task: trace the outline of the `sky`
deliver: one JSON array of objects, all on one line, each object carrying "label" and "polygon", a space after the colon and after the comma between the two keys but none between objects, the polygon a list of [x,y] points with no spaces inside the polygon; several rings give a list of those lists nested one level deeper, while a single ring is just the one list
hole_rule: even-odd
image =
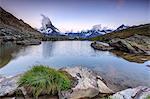
[{"label": "sky", "polygon": [[101,24],[101,26],[115,29],[116,28],[122,24],[129,25],[137,25],[141,24],[150,23],[150,0],[0,0],[0,6],[6,10],[7,11],[11,13],[18,18],[23,20],[30,25],[35,28],[39,28],[43,25],[41,25],[41,21],[42,19],[41,14],[43,14],[48,17],[49,17],[55,27],[57,27],[60,31],[64,32],[69,31],[79,31],[84,30],[91,29],[93,25],[96,25]]}]

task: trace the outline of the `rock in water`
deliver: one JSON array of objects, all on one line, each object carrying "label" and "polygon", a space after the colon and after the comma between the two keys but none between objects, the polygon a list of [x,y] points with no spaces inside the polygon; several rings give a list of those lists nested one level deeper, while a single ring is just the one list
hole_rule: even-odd
[{"label": "rock in water", "polygon": [[150,96],[150,87],[140,86],[139,87],[127,89],[122,91],[118,92],[111,97],[113,99],[150,99],[146,97]]},{"label": "rock in water", "polygon": [[95,49],[105,51],[113,50],[114,48],[108,45],[105,45],[101,43],[93,42],[92,44],[91,42],[91,47],[93,47]]},{"label": "rock in water", "polygon": [[108,94],[113,93],[113,91],[107,87],[105,83],[104,83],[102,78],[98,75],[92,71],[87,69],[87,68],[80,67],[76,67],[72,68],[68,67],[66,68],[60,69],[67,72],[73,77],[77,78],[78,80],[78,81],[77,85],[73,88],[72,89],[71,87],[72,91],[67,93],[68,92],[61,92],[61,96],[60,96],[61,98],[59,99],[78,99],[88,97],[86,98],[91,98],[96,96],[100,93]]}]

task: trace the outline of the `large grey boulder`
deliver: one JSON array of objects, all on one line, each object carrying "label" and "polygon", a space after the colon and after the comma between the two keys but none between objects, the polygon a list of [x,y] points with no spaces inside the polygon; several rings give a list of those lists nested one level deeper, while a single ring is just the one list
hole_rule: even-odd
[{"label": "large grey boulder", "polygon": [[60,99],[74,99],[87,98],[91,98],[96,96],[100,93],[107,94],[113,93],[113,91],[107,87],[106,83],[105,85],[103,78],[98,75],[94,72],[86,68],[81,67],[77,67],[71,68],[73,67],[68,67],[66,68],[60,69],[67,72],[73,77],[77,78],[78,82],[75,87],[71,88],[71,91],[65,92],[61,92],[59,96],[60,96]]},{"label": "large grey boulder", "polygon": [[150,87],[140,86],[139,87],[133,88],[131,88],[118,92],[111,97],[113,99],[149,99],[150,97]]},{"label": "large grey boulder", "polygon": [[19,74],[18,76],[12,77],[1,77],[0,80],[0,97],[5,96],[9,96],[13,95],[16,90],[17,90],[18,86],[17,82],[20,77]]},{"label": "large grey boulder", "polygon": [[2,98],[3,99],[16,99],[15,93],[16,94],[17,92],[18,95],[22,95],[22,98],[20,99],[24,99],[25,96],[25,98],[28,97],[26,89],[22,87],[19,87],[18,83],[17,83],[19,79],[21,76],[21,74],[19,74],[19,75],[7,77],[0,75],[0,99]]},{"label": "large grey boulder", "polygon": [[92,44],[91,42],[91,47],[93,47],[95,49],[105,51],[113,50],[114,48],[110,46],[103,43],[97,42],[93,42]]},{"label": "large grey boulder", "polygon": [[143,36],[137,35],[135,35],[128,38],[124,39],[122,39],[116,38],[111,40],[109,43],[109,45],[113,47],[118,50],[124,51],[130,53],[137,54],[141,54],[150,55],[150,37]]}]

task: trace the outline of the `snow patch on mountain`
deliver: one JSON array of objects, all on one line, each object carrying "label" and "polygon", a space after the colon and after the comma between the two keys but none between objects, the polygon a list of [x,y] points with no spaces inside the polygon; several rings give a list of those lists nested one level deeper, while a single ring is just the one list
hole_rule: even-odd
[{"label": "snow patch on mountain", "polygon": [[92,30],[96,30],[97,31],[102,29],[101,24],[97,25],[94,25],[92,28]]},{"label": "snow patch on mountain", "polygon": [[65,34],[69,36],[69,37],[76,38],[90,38],[98,36],[103,35],[107,33],[109,33],[113,31],[112,29],[108,29],[107,27],[102,27],[101,24],[97,24],[99,25],[95,25],[89,30],[83,31],[76,33],[71,33],[73,32],[67,33]]}]

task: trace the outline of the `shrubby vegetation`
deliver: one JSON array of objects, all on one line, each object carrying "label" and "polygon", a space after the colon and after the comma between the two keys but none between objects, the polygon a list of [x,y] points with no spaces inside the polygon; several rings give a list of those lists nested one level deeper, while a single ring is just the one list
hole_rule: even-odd
[{"label": "shrubby vegetation", "polygon": [[71,86],[71,81],[65,73],[61,72],[51,68],[40,65],[41,66],[35,66],[33,67],[23,75],[21,77],[18,83],[19,83],[20,86],[22,86],[27,89],[28,93],[30,93],[35,97],[37,98],[40,94],[47,94],[54,95],[58,93],[59,91],[64,90],[68,90]]}]

